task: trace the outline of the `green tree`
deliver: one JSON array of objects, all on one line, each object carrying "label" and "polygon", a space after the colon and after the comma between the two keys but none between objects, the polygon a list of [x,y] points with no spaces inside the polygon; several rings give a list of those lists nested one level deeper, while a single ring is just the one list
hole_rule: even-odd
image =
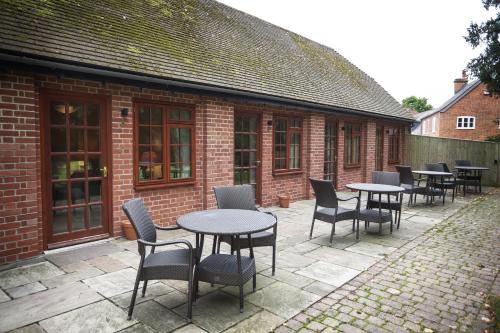
[{"label": "green tree", "polygon": [[411,96],[404,99],[403,99],[402,103],[403,107],[408,108],[420,113],[421,112],[427,111],[433,109],[432,105],[428,104],[428,100],[424,97],[419,97]]},{"label": "green tree", "polygon": [[487,11],[491,8],[498,10],[495,16],[483,23],[479,24],[472,22],[467,30],[468,34],[465,39],[474,49],[480,46],[484,46],[484,49],[477,58],[472,59],[466,67],[472,75],[478,77],[481,81],[487,85],[487,88],[493,95],[500,96],[500,43],[499,39],[500,29],[500,0],[481,0]]}]

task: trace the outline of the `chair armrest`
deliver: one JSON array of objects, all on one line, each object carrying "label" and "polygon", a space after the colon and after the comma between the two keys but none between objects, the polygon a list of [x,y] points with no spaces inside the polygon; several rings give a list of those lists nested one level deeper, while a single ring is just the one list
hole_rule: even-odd
[{"label": "chair armrest", "polygon": [[165,231],[172,230],[176,230],[180,229],[180,227],[175,225],[175,226],[162,227],[157,225],[155,225],[155,228],[159,230],[163,230]]},{"label": "chair armrest", "polygon": [[141,244],[147,246],[161,246],[178,244],[182,244],[186,245],[189,249],[191,252],[193,249],[193,248],[190,242],[186,240],[178,239],[171,240],[165,241],[154,242],[150,242],[140,239],[136,240]]},{"label": "chair armrest", "polygon": [[351,197],[349,198],[343,199],[339,197],[336,198],[340,201],[346,201],[350,200],[355,199],[358,201],[359,201],[359,197],[357,196],[353,197]]}]

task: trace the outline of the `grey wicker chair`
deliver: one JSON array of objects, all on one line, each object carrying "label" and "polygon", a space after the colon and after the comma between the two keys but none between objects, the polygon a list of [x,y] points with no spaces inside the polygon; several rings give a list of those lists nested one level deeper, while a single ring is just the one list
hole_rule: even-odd
[{"label": "grey wicker chair", "polygon": [[[427,186],[423,187],[419,185],[422,179],[415,180],[410,166],[396,165],[395,167],[397,171],[400,175],[401,187],[405,188],[404,193],[411,195],[409,196],[408,206],[416,201],[416,195],[419,194],[423,195],[427,197],[428,195],[428,190]],[[417,184],[414,182],[417,181]]]},{"label": "grey wicker chair", "polygon": [[[316,200],[311,227],[310,232],[310,240],[312,237],[315,219],[333,224],[330,237],[330,245],[333,245],[333,236],[335,233],[335,223],[346,220],[352,220],[352,230],[355,231],[355,223],[358,216],[360,201],[357,196],[344,199],[338,197],[332,182],[329,180],[321,180],[309,178],[312,187],[316,196]],[[351,200],[353,199],[358,201],[355,209],[350,209],[339,207],[338,202]],[[359,239],[359,219],[357,225],[356,239]]]},{"label": "grey wicker chair", "polygon": [[[395,216],[394,220],[397,224],[397,229],[399,229],[400,225],[402,205],[403,193],[392,194],[390,195],[395,197],[395,200],[386,200],[385,196],[379,195],[374,195],[371,192],[367,201],[367,209],[379,208],[389,210],[395,210]],[[382,184],[396,186],[400,186],[400,176],[398,172],[394,172],[374,171],[372,174],[372,183],[377,184]]]},{"label": "grey wicker chair", "polygon": [[[219,209],[241,209],[259,211],[255,204],[253,189],[251,185],[236,185],[234,186],[228,186],[214,187],[214,191],[217,203]],[[252,247],[261,247],[272,246],[272,275],[275,275],[276,245],[277,227],[277,222],[271,231],[263,231],[251,235],[252,243]],[[220,242],[228,243],[231,247],[231,254],[234,253],[236,249],[235,238],[228,236],[219,236],[217,242],[217,253],[220,253]],[[241,250],[249,247],[248,237],[245,234],[239,237],[239,246]],[[268,212],[264,212],[271,215],[277,220],[277,216],[275,214]]]},{"label": "grey wicker chair", "polygon": [[[454,202],[455,193],[457,185],[457,182],[454,176],[452,177],[439,177],[430,184],[431,188],[440,190],[441,192],[443,204],[445,203],[445,198],[448,190],[452,190],[452,202]],[[437,163],[433,164],[425,164],[425,170],[431,171],[444,172],[450,172],[445,170],[443,163]]]},{"label": "grey wicker chair", "polygon": [[[479,176],[469,174],[469,172],[463,171],[458,171],[457,178],[460,179],[463,187],[463,192],[465,197],[466,191],[466,187],[469,186],[474,186],[476,193],[477,191],[479,186],[479,192],[482,192],[481,183],[481,177]],[[455,160],[455,166],[472,166],[472,162],[469,160]]]},{"label": "grey wicker chair", "polygon": [[[179,240],[157,241],[156,229],[165,230],[169,230],[178,229],[178,227],[161,227],[154,225],[145,207],[142,199],[134,199],[125,203],[122,208],[135,229],[137,235],[138,249],[141,257],[130,305],[128,313],[128,320],[130,320],[132,315],[140,281],[144,281],[142,291],[142,297],[144,297],[149,280],[166,279],[188,281],[188,309],[187,318],[191,323],[192,313],[193,271],[195,260],[194,250],[190,242],[183,240]],[[182,249],[168,250],[156,253],[154,249],[158,246],[174,245],[177,244],[186,245],[187,249]],[[151,252],[147,254],[146,247],[151,247]]]}]

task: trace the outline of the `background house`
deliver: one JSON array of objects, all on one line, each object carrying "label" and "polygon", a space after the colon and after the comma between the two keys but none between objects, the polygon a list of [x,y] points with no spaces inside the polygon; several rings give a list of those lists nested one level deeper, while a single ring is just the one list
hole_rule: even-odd
[{"label": "background house", "polygon": [[340,189],[350,182],[370,181],[372,170],[392,170],[394,163],[402,163],[411,115],[375,81],[332,49],[214,1],[188,2],[184,1],[152,2],[84,1],[77,2],[0,2],[0,102],[1,142],[0,264],[29,257],[48,249],[120,235],[122,221],[126,219],[121,209],[122,202],[137,197],[143,198],[157,224],[174,224],[176,217],[187,212],[215,207],[213,186],[250,183],[254,186],[257,201],[264,206],[277,204],[277,194],[287,194],[294,200],[312,197],[308,177],[331,179]]},{"label": "background house", "polygon": [[462,78],[454,80],[455,95],[438,108],[421,114],[415,121],[421,125],[414,126],[415,129],[420,128],[420,134],[418,130],[412,130],[412,134],[418,134],[430,136],[474,140],[485,140],[488,136],[500,135],[500,98],[493,97],[487,90],[484,84],[477,80],[469,82],[464,72]]}]

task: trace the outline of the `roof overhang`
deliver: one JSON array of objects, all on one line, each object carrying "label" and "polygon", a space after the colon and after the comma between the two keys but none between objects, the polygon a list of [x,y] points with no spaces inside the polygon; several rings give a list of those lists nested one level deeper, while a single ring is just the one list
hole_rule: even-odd
[{"label": "roof overhang", "polygon": [[45,71],[49,71],[60,76],[84,75],[87,77],[106,82],[126,83],[132,85],[151,88],[156,87],[164,89],[179,90],[205,94],[215,95],[226,100],[231,99],[235,99],[258,103],[264,103],[274,105],[285,105],[306,110],[331,114],[346,115],[355,115],[408,123],[412,123],[415,119],[391,116],[358,110],[338,107],[322,104],[247,91],[185,81],[168,79],[163,77],[133,73],[132,72],[112,70],[95,66],[90,66],[50,59],[37,58],[27,55],[11,53],[0,50],[0,61],[6,67],[14,66],[32,70]]}]

